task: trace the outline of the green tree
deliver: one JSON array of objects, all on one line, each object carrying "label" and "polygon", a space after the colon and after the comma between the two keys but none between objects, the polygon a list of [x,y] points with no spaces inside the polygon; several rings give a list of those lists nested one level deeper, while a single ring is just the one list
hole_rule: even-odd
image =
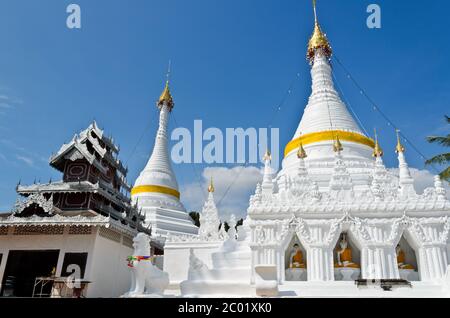
[{"label": "green tree", "polygon": [[[447,167],[439,174],[442,179],[450,182],[450,165],[449,167],[450,159],[450,152],[439,154],[429,159],[425,163],[428,165],[432,164],[447,165]],[[450,133],[445,136],[431,136],[427,137],[427,141],[431,143],[435,143],[441,145],[445,147],[450,147]],[[447,124],[450,124],[450,116],[445,116]]]},{"label": "green tree", "polygon": [[[239,228],[238,227],[243,225],[243,218],[239,219],[236,223],[235,229]],[[227,233],[230,227],[226,221],[223,223],[225,230],[226,232],[227,230]],[[222,226],[222,222],[221,225]]]},{"label": "green tree", "polygon": [[195,226],[200,227],[200,214],[198,212],[194,211],[193,211],[189,213],[189,215],[193,221]]}]

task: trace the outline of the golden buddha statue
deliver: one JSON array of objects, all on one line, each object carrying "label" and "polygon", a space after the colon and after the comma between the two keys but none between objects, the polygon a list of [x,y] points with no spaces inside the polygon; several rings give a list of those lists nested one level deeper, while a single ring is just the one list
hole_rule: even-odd
[{"label": "golden buddha statue", "polygon": [[405,263],[405,253],[402,249],[399,244],[398,244],[396,248],[397,261],[399,270],[400,269],[413,270],[415,269],[412,265]]},{"label": "golden buddha statue", "polygon": [[290,262],[290,268],[306,268],[306,266],[303,260],[303,254],[298,244],[294,244],[293,248],[293,252],[291,253]]},{"label": "golden buddha statue", "polygon": [[348,246],[347,235],[343,234],[341,239],[339,243],[340,248],[337,252],[337,262],[335,265],[336,268],[360,268],[360,266],[352,261],[352,251],[349,245]]}]

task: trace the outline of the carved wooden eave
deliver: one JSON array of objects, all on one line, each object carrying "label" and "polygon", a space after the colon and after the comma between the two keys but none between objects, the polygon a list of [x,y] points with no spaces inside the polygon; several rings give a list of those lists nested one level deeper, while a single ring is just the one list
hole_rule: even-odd
[{"label": "carved wooden eave", "polygon": [[12,211],[14,215],[17,215],[21,213],[27,208],[34,204],[38,205],[45,213],[50,214],[52,213],[53,207],[53,197],[51,196],[47,200],[42,193],[36,192],[37,193],[33,193],[29,196],[23,200],[17,199],[16,203],[15,203],[13,211]]},{"label": "carved wooden eave", "polygon": [[[103,136],[103,132],[96,127],[96,125],[91,125],[88,129],[84,130],[79,135],[75,135],[71,141],[67,144],[64,144],[57,153],[50,158],[50,165],[51,165],[60,171],[62,170],[61,161],[78,159],[84,158],[91,164],[95,165],[100,171],[105,172],[106,171],[102,164],[97,159],[95,155],[89,153],[86,143],[88,140],[100,158],[104,159],[123,174],[126,175],[128,171],[123,165],[121,161],[113,156],[112,153],[117,153],[119,150],[109,139]],[[104,147],[99,143],[99,139],[93,137],[91,133],[93,130],[96,136],[110,148],[112,152],[109,152],[106,147]],[[79,153],[72,153],[73,149],[77,149]]]},{"label": "carved wooden eave", "polygon": [[72,182],[61,182],[57,182],[45,184],[35,184],[27,186],[23,186],[21,185],[17,187],[17,192],[21,195],[26,195],[31,194],[38,192],[47,194],[54,193],[98,193],[102,195],[119,206],[126,207],[130,207],[130,199],[121,193],[109,186],[108,183],[101,181],[95,184],[88,181]]},{"label": "carved wooden eave", "polygon": [[25,217],[18,217],[14,215],[10,215],[0,219],[0,227],[38,226],[82,226],[101,227],[110,228],[127,235],[134,236],[137,234],[137,230],[127,225],[122,224],[121,222],[105,216],[99,215],[91,217],[81,216],[73,216],[69,217],[60,215],[56,215],[49,217],[41,217],[37,216]]}]

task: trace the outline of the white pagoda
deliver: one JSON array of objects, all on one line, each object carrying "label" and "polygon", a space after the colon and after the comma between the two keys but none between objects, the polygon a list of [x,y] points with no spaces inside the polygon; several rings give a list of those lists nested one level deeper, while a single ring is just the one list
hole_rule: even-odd
[{"label": "white pagoda", "polygon": [[[314,31],[309,41],[307,57],[311,65],[312,92],[292,141],[287,144],[281,170],[275,176],[270,168],[270,152],[264,157],[265,165],[263,183],[257,185],[255,193],[250,199],[247,218],[241,228],[219,241],[187,237],[183,240],[168,238],[164,266],[171,279],[171,287],[185,296],[252,296],[257,295],[280,296],[450,296],[450,279],[448,271],[449,256],[450,206],[442,183],[437,175],[434,185],[420,194],[416,193],[405,156],[405,149],[399,138],[396,149],[399,165],[399,177],[386,170],[382,159],[383,153],[378,139],[374,140],[365,135],[345,106],[334,87],[330,62],[332,50],[326,35],[322,31],[314,8],[315,20]],[[376,281],[382,288],[364,289]],[[387,294],[383,289],[393,291]]]},{"label": "white pagoda", "polygon": [[132,202],[137,205],[145,216],[146,222],[152,226],[152,237],[162,245],[169,234],[174,235],[197,234],[198,229],[193,223],[180,200],[180,193],[176,177],[172,169],[168,149],[168,135],[167,128],[170,114],[174,107],[174,102],[170,92],[168,79],[157,104],[160,113],[159,120],[159,127],[157,132],[153,151],[147,164],[138,177],[131,191],[132,198]]}]

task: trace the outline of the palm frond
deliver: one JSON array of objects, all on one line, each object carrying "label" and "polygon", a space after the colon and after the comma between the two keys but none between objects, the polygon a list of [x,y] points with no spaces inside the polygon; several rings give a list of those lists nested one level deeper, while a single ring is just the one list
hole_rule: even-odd
[{"label": "palm frond", "polygon": [[427,137],[427,141],[430,143],[435,143],[448,147],[450,147],[450,135],[446,135],[448,136],[431,136]]},{"label": "palm frond", "polygon": [[428,165],[433,164],[445,164],[450,163],[450,153],[447,153],[443,154],[437,155],[429,159],[424,163]]},{"label": "palm frond", "polygon": [[439,176],[440,176],[442,180],[447,180],[445,181],[450,182],[450,166],[448,167],[439,174]]}]

